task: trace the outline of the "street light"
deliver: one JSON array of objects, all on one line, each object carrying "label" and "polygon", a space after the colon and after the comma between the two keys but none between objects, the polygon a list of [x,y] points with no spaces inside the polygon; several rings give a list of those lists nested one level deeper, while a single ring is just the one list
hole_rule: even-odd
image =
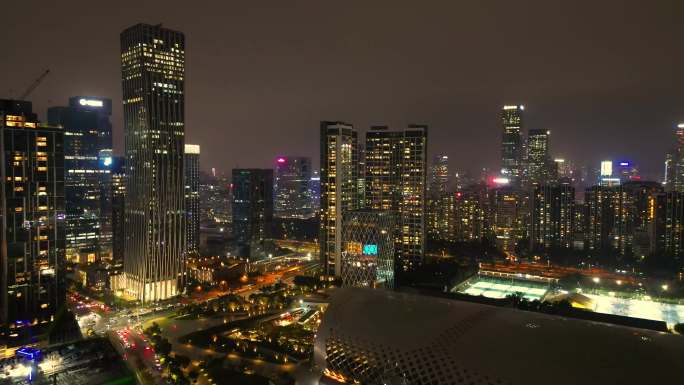
[{"label": "street light", "polygon": [[600,278],[598,277],[594,277],[593,280],[593,282],[598,284],[600,282]]},{"label": "street light", "polygon": [[663,291],[667,291],[668,290],[668,286],[667,284],[663,284],[661,287]]}]

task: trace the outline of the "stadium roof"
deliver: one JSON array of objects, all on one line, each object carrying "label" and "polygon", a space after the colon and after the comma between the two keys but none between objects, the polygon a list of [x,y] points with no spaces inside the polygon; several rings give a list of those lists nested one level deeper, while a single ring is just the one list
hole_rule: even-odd
[{"label": "stadium roof", "polygon": [[334,291],[317,334],[315,345],[315,358],[317,365],[353,379],[356,366],[345,364],[356,355],[361,355],[369,367],[384,366],[376,369],[390,376],[387,370],[406,376],[410,383],[500,384],[649,384],[668,383],[682,377],[682,358],[684,354],[684,337],[670,334],[561,317],[453,300],[371,289],[343,288]]}]

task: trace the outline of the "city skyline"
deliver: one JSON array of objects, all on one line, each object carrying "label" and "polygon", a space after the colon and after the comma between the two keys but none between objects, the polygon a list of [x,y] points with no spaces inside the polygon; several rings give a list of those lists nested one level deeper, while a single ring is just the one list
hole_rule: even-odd
[{"label": "city skyline", "polygon": [[[342,119],[353,124],[361,132],[378,123],[400,127],[419,120],[431,126],[430,152],[450,155],[450,170],[459,171],[477,165],[498,169],[500,127],[498,114],[502,105],[514,103],[525,104],[527,129],[552,129],[551,155],[577,162],[587,159],[594,166],[602,159],[628,158],[639,165],[646,179],[662,178],[664,154],[672,145],[671,134],[684,116],[678,109],[676,92],[684,82],[677,70],[684,58],[677,48],[675,14],[681,5],[666,1],[637,10],[631,2],[620,2],[619,13],[606,1],[585,14],[580,6],[570,6],[535,19],[536,12],[549,11],[540,2],[536,8],[501,4],[495,7],[446,5],[418,12],[419,20],[435,20],[403,33],[400,26],[412,20],[414,10],[398,5],[389,10],[370,5],[324,10],[317,5],[284,8],[247,6],[177,11],[172,7],[162,11],[150,5],[136,5],[134,21],[128,12],[110,12],[118,16],[73,19],[69,29],[56,28],[49,36],[33,36],[24,28],[4,26],[9,45],[19,59],[30,45],[45,47],[44,59],[20,65],[12,57],[0,65],[3,97],[17,96],[48,66],[52,72],[31,97],[42,121],[47,107],[66,104],[67,95],[93,95],[118,100],[121,96],[116,74],[116,33],[130,24],[143,20],[186,32],[190,42],[188,72],[192,85],[188,90],[188,141],[203,146],[203,171],[214,167],[226,174],[234,167],[268,167],[274,155],[284,152],[311,157],[318,169],[314,134],[319,120]],[[68,21],[75,2],[55,10],[43,3],[28,23],[48,22],[46,18],[61,14]],[[122,108],[115,103],[112,117],[117,155],[122,153]],[[338,25],[345,17],[354,16],[359,32],[344,32],[321,26],[321,20]],[[371,22],[385,12],[395,21],[384,32]],[[52,50],[48,39],[71,39],[82,44]],[[273,27],[259,31],[245,25],[256,18],[273,21]],[[582,23],[586,29],[571,36],[557,25]],[[520,40],[519,51],[510,51],[506,39]],[[313,53],[325,46],[336,60]],[[31,1],[7,6],[20,13]],[[517,61],[500,61],[500,50]],[[513,24],[517,26],[509,37],[501,33]],[[210,140],[218,131],[226,140]],[[215,20],[213,14],[226,16],[226,21]],[[643,141],[641,132],[648,132],[650,140]],[[28,38],[24,47],[13,44]],[[244,133],[238,141],[226,139]],[[460,49],[443,51],[449,44]],[[442,18],[440,14],[453,15],[453,20]],[[249,135],[261,129],[266,135]],[[641,25],[637,35],[631,25]],[[90,12],[87,7],[79,7],[79,12]],[[125,11],[129,4],[116,4]],[[545,27],[545,34],[533,33]],[[99,6],[96,14],[105,14]]]}]

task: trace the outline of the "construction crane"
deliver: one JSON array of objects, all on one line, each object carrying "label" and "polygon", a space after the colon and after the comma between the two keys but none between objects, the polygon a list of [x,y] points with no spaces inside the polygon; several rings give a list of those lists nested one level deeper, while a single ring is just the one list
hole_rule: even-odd
[{"label": "construction crane", "polygon": [[40,84],[50,72],[49,68],[48,70],[47,68],[26,90],[26,91],[19,96],[18,100],[25,100]]}]

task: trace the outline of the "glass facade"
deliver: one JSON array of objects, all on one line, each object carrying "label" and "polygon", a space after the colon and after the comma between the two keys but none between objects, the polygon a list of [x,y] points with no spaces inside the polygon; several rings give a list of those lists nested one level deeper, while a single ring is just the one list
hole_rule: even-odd
[{"label": "glass facade", "polygon": [[124,273],[117,287],[144,303],[168,298],[178,294],[178,284],[182,277],[184,268],[185,250],[184,146],[185,40],[183,33],[164,28],[159,25],[138,24],[123,31],[120,36],[121,52],[126,166],[125,241]]},{"label": "glass facade", "polygon": [[504,105],[501,115],[502,131],[502,154],[501,173],[503,177],[508,178],[513,186],[519,186],[521,178],[523,177],[523,144],[522,140],[523,116],[524,106],[520,105]]},{"label": "glass facade", "polygon": [[66,230],[66,254],[68,260],[80,263],[92,263],[103,257],[111,257],[111,227],[108,188],[111,182],[110,178],[111,152],[112,143],[110,118],[111,114],[111,100],[100,98],[79,96],[70,98],[68,107],[53,107],[48,109],[48,123],[52,125],[61,125],[64,129]]},{"label": "glass facade", "polygon": [[232,173],[233,195],[232,213],[233,217],[233,234],[239,247],[238,255],[254,258],[262,258],[273,251],[270,244],[272,237],[271,233],[273,218],[273,169],[233,169]]},{"label": "glass facade", "polygon": [[310,185],[311,175],[311,158],[305,157],[281,156],[276,158],[275,165],[275,216],[282,218],[299,218],[303,219],[310,218],[314,215],[313,208]]}]

